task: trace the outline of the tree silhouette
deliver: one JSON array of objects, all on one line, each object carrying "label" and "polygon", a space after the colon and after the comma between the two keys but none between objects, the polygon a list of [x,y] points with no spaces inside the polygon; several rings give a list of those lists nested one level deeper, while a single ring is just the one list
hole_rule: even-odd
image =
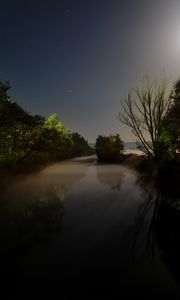
[{"label": "tree silhouette", "polygon": [[173,104],[164,122],[165,132],[167,133],[171,140],[171,148],[173,156],[175,156],[177,150],[180,150],[180,78],[175,84],[173,88],[170,96],[173,101]]},{"label": "tree silhouette", "polygon": [[137,137],[139,142],[138,146],[144,153],[150,157],[160,158],[163,152],[166,152],[168,141],[163,134],[162,127],[163,121],[167,116],[171,108],[172,100],[167,93],[167,83],[165,79],[157,82],[157,81],[152,82],[149,78],[146,78],[143,83],[143,87],[138,87],[127,95],[122,105],[123,109],[123,113],[119,113],[119,120],[124,124],[128,126],[132,129],[133,134]]}]

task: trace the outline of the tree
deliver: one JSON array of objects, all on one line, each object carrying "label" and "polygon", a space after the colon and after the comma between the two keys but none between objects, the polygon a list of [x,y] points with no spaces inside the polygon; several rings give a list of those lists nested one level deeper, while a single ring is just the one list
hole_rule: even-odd
[{"label": "tree", "polygon": [[44,118],[37,115],[33,116],[28,113],[15,102],[11,98],[8,94],[8,90],[10,89],[10,85],[8,81],[4,82],[4,83],[0,82],[0,149],[1,155],[5,160],[12,161],[17,161],[26,155],[30,150],[32,148],[33,140],[35,133],[35,128],[43,124]]},{"label": "tree", "polygon": [[41,133],[38,140],[36,144],[36,151],[41,152],[42,152],[46,159],[51,161],[55,160],[55,161],[71,157],[72,155],[72,150],[71,132],[61,123],[57,114],[53,113],[46,119],[41,131]]},{"label": "tree", "polygon": [[119,134],[115,134],[117,135],[101,136],[100,134],[96,140],[96,144],[95,147],[97,156],[99,161],[111,161],[109,162],[117,161],[120,157],[124,148],[124,146]]},{"label": "tree", "polygon": [[123,105],[122,103],[123,112],[119,114],[119,120],[124,124],[128,126],[132,129],[133,134],[137,137],[139,143],[137,144],[140,149],[147,155],[152,158],[160,159],[163,153],[166,153],[168,147],[170,142],[168,136],[166,136],[163,130],[163,122],[169,113],[172,103],[172,99],[167,93],[167,82],[164,78],[159,81],[152,81],[148,78],[146,78],[143,83],[143,87],[138,87],[134,90],[128,94],[127,98],[125,98]]},{"label": "tree", "polygon": [[90,155],[94,153],[93,149],[88,145],[88,141],[81,135],[77,132],[73,132],[71,136],[72,142],[72,148],[73,156]]},{"label": "tree", "polygon": [[9,82],[5,81],[4,83],[0,81],[0,127],[4,127],[2,128],[9,127],[7,128],[12,127],[17,123],[21,123],[25,124],[30,125],[34,124],[36,118],[32,116],[22,108],[14,101],[11,98],[8,94],[8,92],[11,87]]},{"label": "tree", "polygon": [[69,129],[65,128],[65,127],[61,121],[59,119],[58,114],[54,113],[52,114],[47,118],[45,122],[44,127],[48,129],[52,129],[56,131],[58,133],[64,136],[64,138],[70,139],[71,137],[71,131]]},{"label": "tree", "polygon": [[51,114],[47,119],[39,115],[32,115],[27,112],[20,106],[16,102],[12,100],[8,93],[10,86],[8,81],[4,83],[0,82],[0,162],[10,165],[18,165],[23,163],[31,168],[31,166],[69,158],[78,155],[87,155],[92,153],[92,149],[88,145],[87,141],[80,135],[78,133],[74,134],[61,123],[57,114],[55,113]]},{"label": "tree", "polygon": [[180,150],[180,79],[175,83],[170,96],[173,101],[173,103],[169,112],[167,116],[164,121],[164,129],[167,135],[170,137],[171,141],[171,149],[174,156],[176,155],[178,149],[179,152]]}]

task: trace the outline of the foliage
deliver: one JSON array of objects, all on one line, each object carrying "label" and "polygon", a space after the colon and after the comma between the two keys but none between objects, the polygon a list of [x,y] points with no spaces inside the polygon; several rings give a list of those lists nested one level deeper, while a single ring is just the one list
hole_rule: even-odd
[{"label": "foliage", "polygon": [[117,161],[119,160],[123,150],[124,146],[119,134],[115,134],[117,135],[101,136],[100,134],[96,140],[96,144],[95,147],[97,156],[99,161],[107,161],[112,162]]},{"label": "foliage", "polygon": [[29,125],[33,124],[35,120],[33,116],[30,115],[26,112],[15,102],[8,96],[8,90],[10,89],[10,85],[8,81],[4,83],[0,82],[0,127],[2,128],[8,127],[8,128],[13,126],[17,123],[22,123],[28,125]]},{"label": "foliage", "polygon": [[89,146],[87,141],[85,140],[83,136],[82,136],[78,133],[77,132],[73,132],[71,136],[72,140],[72,148],[73,154],[74,156],[89,155],[94,153],[93,149]]},{"label": "foliage", "polygon": [[0,83],[0,162],[8,163],[9,165],[26,164],[32,167],[34,165],[47,163],[52,161],[56,161],[69,158],[78,155],[91,154],[88,144],[83,137],[78,134],[74,134],[63,125],[60,121],[57,114],[53,113],[46,119],[42,116],[29,114],[8,96],[8,91],[10,88],[9,82]]},{"label": "foliage", "polygon": [[25,111],[15,102],[9,97],[7,93],[10,87],[9,82],[0,83],[0,145],[1,157],[6,161],[12,161],[17,162],[25,153],[30,151],[34,142],[34,137],[38,127],[44,122],[44,118],[40,116],[32,116]]},{"label": "foliage", "polygon": [[170,96],[173,101],[173,104],[167,116],[164,121],[164,130],[166,134],[167,135],[168,135],[171,140],[171,147],[170,147],[172,154],[173,158],[176,154],[178,149],[179,152],[180,150],[180,78],[175,84],[173,88]]},{"label": "foliage", "polygon": [[61,133],[67,137],[70,137],[70,133],[71,134],[69,130],[65,128],[63,124],[61,123],[57,114],[56,113],[52,113],[46,120],[44,125],[45,127],[46,128],[50,130],[53,129],[51,130],[56,130],[57,133]]}]

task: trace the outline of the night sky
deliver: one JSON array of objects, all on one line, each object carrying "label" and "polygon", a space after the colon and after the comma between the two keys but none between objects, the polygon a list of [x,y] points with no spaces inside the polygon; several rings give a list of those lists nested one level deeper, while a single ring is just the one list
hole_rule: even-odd
[{"label": "night sky", "polygon": [[116,118],[120,109],[120,103],[128,89],[136,84],[137,80],[147,73],[154,77],[160,76],[164,72],[171,83],[180,76],[180,0],[154,0],[150,1],[136,0],[71,0],[67,1],[57,0],[53,1],[23,0],[0,0],[0,13],[1,40],[0,49],[0,81],[10,80],[12,88],[10,92],[11,97],[31,113],[48,116],[51,112],[57,112],[61,120],[66,127],[74,131],[79,131],[90,142],[94,142],[98,134],[119,133],[125,141],[133,140],[131,132],[128,128],[122,126]]}]

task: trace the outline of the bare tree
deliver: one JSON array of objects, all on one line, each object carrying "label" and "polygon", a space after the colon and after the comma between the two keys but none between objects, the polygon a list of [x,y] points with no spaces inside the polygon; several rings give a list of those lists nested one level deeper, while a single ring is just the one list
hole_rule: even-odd
[{"label": "bare tree", "polygon": [[144,153],[150,157],[155,157],[160,154],[160,139],[162,132],[162,125],[164,120],[168,114],[171,106],[172,101],[171,97],[167,92],[167,82],[164,78],[158,81],[152,81],[148,78],[144,79],[142,87],[138,87],[128,93],[128,96],[124,100],[122,104],[123,112],[119,114],[119,120],[124,124],[131,128],[133,133],[137,138],[139,142],[138,146]]}]

